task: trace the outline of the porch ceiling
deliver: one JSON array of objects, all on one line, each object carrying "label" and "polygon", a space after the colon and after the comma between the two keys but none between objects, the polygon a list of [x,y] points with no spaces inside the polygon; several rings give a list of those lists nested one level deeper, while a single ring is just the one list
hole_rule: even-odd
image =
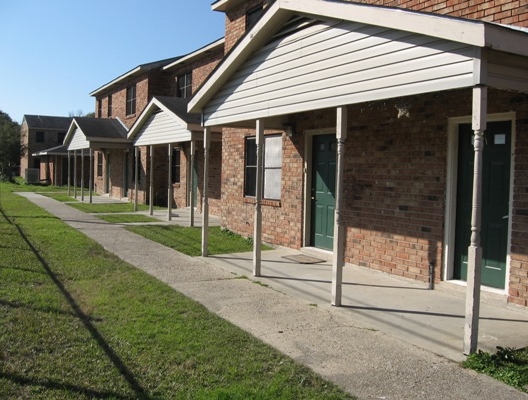
[{"label": "porch ceiling", "polygon": [[528,92],[528,31],[489,23],[414,12],[393,8],[354,4],[342,1],[302,0],[277,0],[254,27],[246,35],[219,66],[189,103],[189,112],[202,112],[204,125],[244,126],[256,119],[273,119],[274,125],[285,125],[283,116],[294,113],[403,96],[483,85],[504,89]]}]

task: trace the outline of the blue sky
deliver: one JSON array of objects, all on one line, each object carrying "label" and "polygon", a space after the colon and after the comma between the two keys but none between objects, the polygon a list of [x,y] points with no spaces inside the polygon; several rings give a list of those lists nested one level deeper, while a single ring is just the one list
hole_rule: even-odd
[{"label": "blue sky", "polygon": [[88,93],[141,64],[189,53],[223,36],[225,14],[211,11],[211,0],[0,0],[0,110],[8,114],[14,121],[21,122],[24,114],[33,114],[67,116],[70,112],[77,113],[80,109],[84,114],[95,111],[95,100]]}]

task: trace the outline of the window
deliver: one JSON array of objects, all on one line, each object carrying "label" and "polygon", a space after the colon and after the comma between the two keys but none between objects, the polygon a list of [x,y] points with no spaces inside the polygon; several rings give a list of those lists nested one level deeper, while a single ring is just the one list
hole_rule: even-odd
[{"label": "window", "polygon": [[63,144],[66,134],[66,132],[58,132],[57,143],[59,144]]},{"label": "window", "polygon": [[175,148],[173,149],[172,158],[172,163],[171,167],[172,171],[172,182],[173,184],[180,183],[180,167],[181,159],[180,150],[179,148]]},{"label": "window", "polygon": [[112,115],[112,95],[109,95],[108,97],[107,112],[107,116],[109,119]]},{"label": "window", "polygon": [[136,85],[133,85],[126,88],[126,115],[130,115],[135,114],[136,110]]},{"label": "window", "polygon": [[44,143],[45,139],[45,133],[43,131],[39,131],[37,132],[36,133],[36,143]]},{"label": "window", "polygon": [[253,27],[260,18],[264,12],[264,9],[262,5],[255,8],[249,10],[246,14],[246,31]]},{"label": "window", "polygon": [[[282,137],[279,135],[264,136],[264,142],[263,155],[264,161],[263,198],[280,200],[281,188],[282,146]],[[245,180],[244,196],[255,197],[256,195],[257,150],[256,147],[256,137],[248,137],[246,140]]]},{"label": "window", "polygon": [[178,76],[177,81],[178,91],[177,96],[181,98],[190,98],[192,94],[192,73],[190,72],[185,74]]},{"label": "window", "polygon": [[98,98],[97,103],[98,118],[102,118],[102,101],[103,100],[99,99]]},{"label": "window", "polygon": [[98,177],[102,177],[103,175],[103,154],[102,152],[98,152],[97,157],[97,175]]}]

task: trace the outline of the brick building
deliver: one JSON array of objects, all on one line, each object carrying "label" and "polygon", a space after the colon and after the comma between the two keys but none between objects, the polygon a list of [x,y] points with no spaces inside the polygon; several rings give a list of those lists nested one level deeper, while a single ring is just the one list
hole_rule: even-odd
[{"label": "brick building", "polygon": [[[165,89],[166,95],[155,95],[144,109],[130,130],[129,135],[142,157],[148,157],[152,170],[146,174],[152,177],[152,203],[157,204],[167,204],[171,207],[180,207],[195,206],[200,209],[202,202],[204,152],[203,139],[203,130],[200,124],[200,114],[187,114],[187,104],[190,97],[222,59],[224,52],[224,39],[219,39],[164,66],[163,71],[167,78],[168,85]],[[209,156],[216,167],[210,170],[208,187],[211,199],[211,212],[217,215],[220,209],[221,149],[221,129],[216,129]],[[151,159],[150,154],[151,147],[153,152]]]},{"label": "brick building", "polygon": [[[528,171],[528,7],[520,1],[366,1],[358,2],[313,0],[263,1],[219,0],[211,7],[226,14],[225,59],[190,101],[189,112],[201,114],[205,127],[222,126],[222,223],[225,228],[272,243],[298,249],[307,247],[334,255],[333,303],[340,304],[339,268],[346,262],[421,281],[433,280],[437,284],[464,287],[471,267],[482,262],[482,288],[510,303],[528,307]],[[482,200],[475,200],[483,218],[472,220],[473,178],[482,191]],[[484,165],[474,176],[473,163]],[[470,232],[481,231],[481,240]]]},{"label": "brick building", "polygon": [[[21,142],[26,150],[20,162],[20,174],[27,181],[37,181],[60,185],[67,180],[67,162],[63,162],[64,152],[57,148],[63,145],[62,144],[72,120],[70,117],[29,115],[24,115],[23,121],[21,127]],[[44,150],[52,148],[55,150],[51,153]]]}]

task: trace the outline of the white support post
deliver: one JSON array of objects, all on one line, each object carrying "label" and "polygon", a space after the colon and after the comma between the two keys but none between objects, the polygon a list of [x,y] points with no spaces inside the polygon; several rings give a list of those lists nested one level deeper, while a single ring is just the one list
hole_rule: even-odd
[{"label": "white support post", "polygon": [[468,265],[466,298],[463,351],[465,355],[477,352],[480,305],[482,250],[480,241],[482,198],[482,165],[484,145],[484,140],[483,136],[486,128],[487,104],[487,87],[479,86],[473,89],[473,97],[472,128],[474,132],[474,163],[473,186],[471,228],[471,238],[468,250]]},{"label": "white support post", "polygon": [[81,202],[84,202],[84,172],[85,168],[84,161],[84,149],[81,149],[81,191]]},{"label": "white support post", "polygon": [[91,204],[93,201],[93,196],[92,196],[94,180],[93,177],[94,162],[93,155],[93,149],[90,148],[89,150],[90,154],[90,165],[89,184],[89,203]]},{"label": "white support post", "polygon": [[172,220],[172,205],[173,199],[172,170],[173,155],[172,153],[173,149],[173,145],[169,143],[168,146],[168,179],[167,208],[168,212],[167,213],[167,220],[170,221]]},{"label": "white support post", "polygon": [[68,174],[67,178],[68,192],[68,196],[71,196],[71,155],[69,149],[67,153],[68,159]]},{"label": "white support post", "polygon": [[260,119],[256,121],[256,150],[257,154],[256,177],[255,211],[254,219],[253,252],[253,274],[256,278],[261,276],[261,252],[262,230],[262,208],[263,186],[263,173],[264,175],[263,160],[264,134],[264,122]]},{"label": "white support post", "polygon": [[77,179],[77,150],[74,150],[74,158],[73,156],[74,164],[74,198],[77,199],[77,188],[78,184]]},{"label": "white support post", "polygon": [[150,174],[149,195],[149,215],[153,216],[153,212],[154,190],[154,147],[152,144],[150,147]]},{"label": "white support post", "polygon": [[134,190],[134,211],[138,211],[138,191],[139,171],[139,160],[138,162],[139,151],[137,145],[134,149],[135,155],[135,169]]},{"label": "white support post", "polygon": [[209,192],[208,188],[209,172],[210,150],[210,128],[206,127],[204,130],[204,167],[203,190],[203,198],[202,221],[202,244],[201,251],[202,257],[208,257],[208,247],[209,225]]},{"label": "white support post", "polygon": [[194,228],[195,201],[195,191],[196,187],[194,179],[195,177],[195,159],[196,145],[195,140],[192,139],[190,143],[190,180],[191,184],[190,197],[190,221],[189,226]]},{"label": "white support post", "polygon": [[344,225],[342,213],[343,211],[343,176],[345,157],[345,147],[347,135],[347,107],[337,107],[336,118],[337,159],[336,166],[335,208],[334,223],[334,228],[332,272],[332,297],[331,304],[334,306],[341,306],[342,302],[342,279],[344,263]]}]

